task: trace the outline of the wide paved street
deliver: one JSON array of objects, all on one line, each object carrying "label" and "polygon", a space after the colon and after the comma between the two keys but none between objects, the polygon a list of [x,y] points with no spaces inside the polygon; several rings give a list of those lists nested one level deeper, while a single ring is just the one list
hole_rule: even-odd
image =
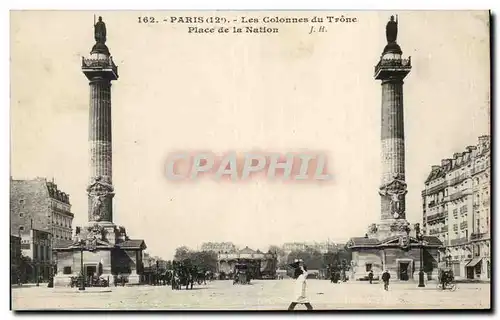
[{"label": "wide paved street", "polygon": [[[194,290],[173,291],[167,286],[112,287],[110,292],[96,292],[92,290],[82,293],[70,288],[49,288],[43,287],[13,288],[13,310],[40,309],[106,309],[122,310],[126,309],[161,310],[197,309],[264,310],[282,310],[287,308],[293,293],[293,280],[254,280],[252,285],[232,285],[232,281],[216,281],[200,286],[195,286]],[[490,307],[490,284],[458,284],[458,289],[454,292],[437,290],[435,283],[429,282],[426,288],[417,288],[417,283],[391,283],[390,291],[385,292],[380,284],[370,284],[363,282],[333,284],[324,280],[308,280],[308,292],[310,301],[316,309],[426,309],[447,308],[456,309],[475,308],[482,309]],[[297,309],[305,308],[298,305]]]}]

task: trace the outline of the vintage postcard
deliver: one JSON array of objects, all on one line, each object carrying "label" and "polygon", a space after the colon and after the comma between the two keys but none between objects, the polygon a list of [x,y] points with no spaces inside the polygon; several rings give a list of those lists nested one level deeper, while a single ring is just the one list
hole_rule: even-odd
[{"label": "vintage postcard", "polygon": [[10,11],[11,104],[10,250],[11,310],[314,310],[491,309],[491,258],[490,11],[19,11]]}]

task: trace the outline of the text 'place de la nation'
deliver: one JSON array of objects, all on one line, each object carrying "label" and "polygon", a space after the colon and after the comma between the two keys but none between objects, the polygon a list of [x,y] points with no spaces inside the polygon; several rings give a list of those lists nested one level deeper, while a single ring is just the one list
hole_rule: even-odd
[{"label": "text 'place de la nation'", "polygon": [[[254,17],[231,11],[214,20],[211,13],[200,12],[196,23],[170,24],[138,22],[135,12],[108,12],[89,20],[87,12],[26,12],[12,12],[12,165],[10,183],[10,261],[11,309],[16,310],[293,310],[490,309],[492,255],[491,244],[491,141],[489,124],[489,62],[480,60],[489,55],[489,13],[460,13],[462,20],[447,12],[350,13],[346,24],[321,24],[343,14],[295,12],[294,16],[309,22],[285,22],[287,13],[253,13]],[[410,29],[466,22],[482,46],[468,52],[471,62],[465,66],[455,50],[471,39],[457,30],[456,39],[440,38],[444,31],[420,37]],[[488,97],[455,110],[441,104],[439,89],[468,103],[471,92]],[[27,75],[45,74],[56,87],[67,87],[68,93],[45,90],[26,82]],[[441,65],[445,62],[475,76],[470,82],[446,75]],[[143,49],[144,44],[161,37],[164,44],[155,45],[157,53]],[[47,22],[57,17],[68,22],[68,30]],[[65,46],[60,58],[50,57],[54,46]],[[31,26],[40,21],[47,21],[38,34]],[[24,70],[41,59],[40,71]],[[333,78],[326,68],[344,68]],[[195,77],[213,80],[201,87]],[[328,93],[334,89],[337,100],[334,106]],[[242,30],[219,34],[218,28]],[[58,59],[64,59],[64,68],[53,66]],[[33,157],[35,147],[47,156]],[[470,92],[457,92],[461,86],[472,88]],[[37,131],[45,123],[53,129]],[[66,129],[67,137],[53,134]],[[27,45],[33,52],[23,56]],[[237,150],[218,159],[227,150]],[[147,21],[163,21],[150,16]]]}]

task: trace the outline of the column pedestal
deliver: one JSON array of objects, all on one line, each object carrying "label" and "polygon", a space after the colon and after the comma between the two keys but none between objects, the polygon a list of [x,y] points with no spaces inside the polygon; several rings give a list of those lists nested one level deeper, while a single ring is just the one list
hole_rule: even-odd
[{"label": "column pedestal", "polygon": [[132,272],[128,277],[128,285],[136,285],[140,284],[140,275],[137,274],[136,270],[132,270]]},{"label": "column pedestal", "polygon": [[70,274],[66,275],[61,273],[59,273],[55,275],[53,280],[54,282],[54,287],[69,287],[71,283],[71,277],[74,275]]}]

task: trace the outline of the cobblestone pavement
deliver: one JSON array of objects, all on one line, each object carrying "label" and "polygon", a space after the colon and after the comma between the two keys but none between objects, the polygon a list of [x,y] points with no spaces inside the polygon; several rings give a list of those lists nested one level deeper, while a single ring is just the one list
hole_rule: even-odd
[{"label": "cobblestone pavement", "polygon": [[[96,292],[94,287],[84,293],[72,288],[48,288],[44,287],[14,288],[12,292],[12,306],[14,310],[46,309],[80,310],[85,309],[140,310],[174,310],[191,309],[214,310],[286,310],[293,293],[293,280],[254,280],[251,285],[232,285],[232,281],[215,281],[205,285],[195,286],[194,290],[173,291],[167,286],[112,287],[110,292]],[[308,296],[315,309],[464,309],[468,308],[485,309],[490,307],[490,284],[460,284],[455,292],[438,290],[435,283],[429,282],[425,288],[417,288],[417,283],[392,283],[388,292],[384,291],[381,283],[371,285],[365,282],[360,282],[333,284],[325,280],[308,280]],[[305,308],[299,305],[296,310]]]}]

